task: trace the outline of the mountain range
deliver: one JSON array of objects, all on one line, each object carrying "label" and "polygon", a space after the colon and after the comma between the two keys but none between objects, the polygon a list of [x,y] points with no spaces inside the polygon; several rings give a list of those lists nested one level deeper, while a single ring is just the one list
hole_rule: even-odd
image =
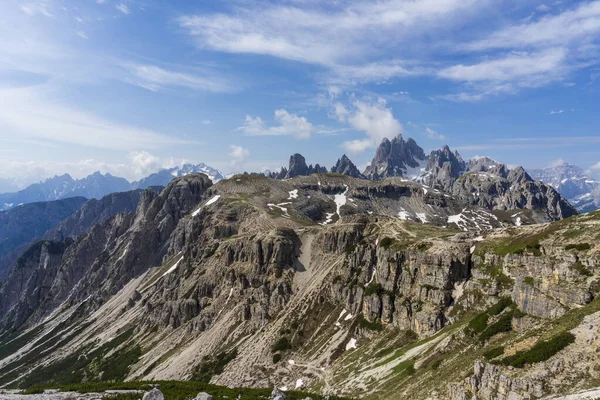
[{"label": "mountain range", "polygon": [[567,163],[563,163],[545,169],[533,170],[530,171],[531,175],[536,179],[548,184],[553,187],[558,191],[566,198],[581,212],[589,212],[600,208],[600,182],[592,178],[581,168],[575,165]]},{"label": "mountain range", "polygon": [[289,165],[276,174],[239,174],[215,183],[204,173],[182,173],[164,186],[106,195],[101,200],[76,198],[74,205],[61,200],[26,205],[0,213],[0,221],[15,230],[25,210],[31,220],[47,206],[62,212],[37,231],[24,233],[11,254],[19,254],[0,286],[0,387],[27,388],[38,391],[75,384],[114,387],[116,380],[138,385],[169,380],[190,380],[231,387],[277,388],[302,400],[293,390],[305,389],[327,396],[374,399],[524,399],[541,398],[595,388],[600,377],[600,211],[580,215],[553,186],[535,180],[521,167],[512,168],[484,156],[467,161],[447,146],[426,154],[413,140],[400,137],[382,141],[370,165],[362,172],[344,155],[330,168],[307,165],[303,155],[292,154]]},{"label": "mountain range", "polygon": [[18,192],[0,194],[0,211],[7,210],[16,206],[36,202],[57,200],[72,197],[84,197],[88,199],[99,199],[110,193],[127,191],[135,189],[143,189],[153,186],[165,186],[173,179],[191,173],[205,173],[212,181],[216,182],[224,178],[221,172],[205,164],[201,163],[196,165],[188,164],[163,170],[131,183],[124,178],[116,177],[108,173],[104,174],[96,172],[82,179],[74,179],[68,174],[53,177],[39,183],[33,184]]}]

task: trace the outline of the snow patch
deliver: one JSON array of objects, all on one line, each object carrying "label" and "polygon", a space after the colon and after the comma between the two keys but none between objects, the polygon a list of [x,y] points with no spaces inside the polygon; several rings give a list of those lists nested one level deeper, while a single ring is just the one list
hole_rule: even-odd
[{"label": "snow patch", "polygon": [[288,360],[288,364],[291,365],[295,365],[295,361],[293,359],[289,359],[291,360]]},{"label": "snow patch", "polygon": [[302,379],[297,379],[295,389],[298,389],[304,386],[304,383]]},{"label": "snow patch", "polygon": [[515,225],[517,226],[521,226],[522,224],[522,222],[521,217],[517,217],[515,221]]},{"label": "snow patch", "polygon": [[161,277],[161,278],[173,272],[178,266],[181,261],[183,261],[184,257],[182,256],[179,260],[170,267]]},{"label": "snow patch", "polygon": [[326,220],[323,222],[319,224],[323,226],[324,226],[332,222],[332,217],[336,214],[334,213],[326,213]]},{"label": "snow patch", "polygon": [[345,316],[344,321],[347,321],[353,318],[353,315],[350,313],[349,313]]},{"label": "snow patch", "polygon": [[[208,206],[216,202],[221,196],[219,195],[215,195],[214,197],[207,201],[204,205],[204,206]],[[200,212],[203,206],[200,206],[199,208],[195,210],[192,214],[192,218],[193,217],[197,216]]]},{"label": "snow patch", "polygon": [[352,349],[356,349],[357,347],[357,341],[355,338],[351,338],[347,344],[346,343],[345,350],[347,351]]},{"label": "snow patch", "polygon": [[398,216],[401,220],[405,221],[410,219],[410,213],[403,209],[402,208],[400,212],[399,210]]},{"label": "snow patch", "polygon": [[341,218],[340,214],[340,211],[341,207],[347,203],[347,200],[346,195],[349,189],[349,188],[346,184],[345,186],[346,188],[344,192],[340,194],[338,194],[334,196],[334,200],[336,204],[337,210],[336,208],[336,212]]},{"label": "snow patch", "polygon": [[290,190],[288,200],[294,199],[298,198],[298,189],[295,189],[291,191]]},{"label": "snow patch", "polygon": [[417,213],[416,215],[419,220],[423,223],[427,223],[428,222],[427,217],[428,216],[424,213]]}]

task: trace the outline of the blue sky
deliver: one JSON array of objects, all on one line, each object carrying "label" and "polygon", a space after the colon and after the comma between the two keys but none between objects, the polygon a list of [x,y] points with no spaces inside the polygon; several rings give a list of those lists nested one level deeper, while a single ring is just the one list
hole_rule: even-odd
[{"label": "blue sky", "polygon": [[362,168],[371,158],[380,139],[400,134],[413,138],[428,151],[449,144],[467,158],[484,154],[509,164],[543,168],[560,159],[581,165],[593,174],[600,172],[600,51],[600,1],[466,0],[337,1],[297,0],[279,1],[35,0],[3,0],[0,7],[0,192],[65,171],[78,178],[98,170],[136,179],[154,170],[188,161],[206,163],[227,172],[284,166],[291,152],[301,152],[309,163],[333,164],[344,152]]}]

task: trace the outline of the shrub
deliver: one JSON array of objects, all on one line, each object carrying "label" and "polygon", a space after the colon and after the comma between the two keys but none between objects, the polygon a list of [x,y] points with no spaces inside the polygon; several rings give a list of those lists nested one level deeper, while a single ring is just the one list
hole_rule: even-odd
[{"label": "shrub", "polygon": [[546,341],[540,341],[530,349],[526,351],[521,351],[511,356],[504,358],[500,362],[505,365],[509,365],[517,368],[521,368],[525,365],[540,362],[547,360],[575,341],[575,336],[569,332],[563,332]]},{"label": "shrub", "polygon": [[508,307],[513,305],[514,304],[511,298],[509,297],[502,297],[499,301],[488,309],[487,313],[489,316],[493,316],[498,315]]},{"label": "shrub", "polygon": [[291,343],[287,337],[283,336],[278,339],[272,347],[272,352],[274,353],[278,351],[285,351],[291,349],[292,347]]},{"label": "shrub", "polygon": [[503,354],[505,349],[504,346],[498,346],[500,347],[495,347],[483,353],[484,358],[488,360],[490,360],[499,356]]},{"label": "shrub", "polygon": [[580,243],[578,244],[570,244],[566,246],[565,245],[565,250],[571,250],[586,251],[590,249],[591,249],[591,245],[588,243]]},{"label": "shrub", "polygon": [[377,283],[373,283],[369,285],[365,288],[364,296],[369,296],[375,294],[376,294],[380,296],[384,293],[384,290],[381,284]]},{"label": "shrub", "polygon": [[379,331],[383,330],[383,326],[380,323],[376,322],[371,322],[367,320],[361,315],[357,318],[358,322],[358,325],[363,328],[374,331]]},{"label": "shrub", "polygon": [[484,331],[487,326],[487,322],[489,318],[487,311],[478,315],[469,321],[466,331],[472,335],[478,334]]},{"label": "shrub", "polygon": [[438,359],[436,360],[432,363],[431,368],[435,370],[436,369],[438,369],[440,365],[441,365],[443,360],[442,359]]},{"label": "shrub", "polygon": [[523,278],[523,282],[530,286],[534,286],[535,282],[534,278],[529,276]]},{"label": "shrub", "polygon": [[274,353],[272,359],[273,363],[275,364],[281,361],[282,357],[283,356],[279,353]]},{"label": "shrub", "polygon": [[393,244],[393,239],[389,237],[385,237],[379,242],[379,246],[387,249],[388,248]]},{"label": "shrub", "polygon": [[479,336],[479,340],[483,342],[491,338],[497,334],[503,332],[507,332],[512,330],[512,316],[513,316],[512,312],[508,312],[500,317],[498,321],[486,328]]},{"label": "shrub", "polygon": [[584,266],[580,261],[577,261],[577,262],[572,265],[571,264],[571,269],[573,269],[579,273],[581,275],[587,277],[592,276],[592,275],[591,271]]}]

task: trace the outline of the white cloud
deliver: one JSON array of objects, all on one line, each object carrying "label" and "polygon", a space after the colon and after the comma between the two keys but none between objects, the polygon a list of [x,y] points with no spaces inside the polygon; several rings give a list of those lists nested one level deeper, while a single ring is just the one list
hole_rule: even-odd
[{"label": "white cloud", "polygon": [[[350,61],[364,55],[376,53],[375,49],[406,42],[421,35],[429,35],[432,27],[442,30],[442,24],[460,24],[465,12],[481,6],[474,0],[427,0],[404,2],[387,0],[374,3],[352,0],[329,4],[300,2],[292,5],[267,3],[235,8],[228,14],[223,13],[188,15],[181,17],[177,22],[197,41],[198,47],[233,53],[248,53],[274,56],[285,59],[329,66],[333,68],[340,67],[340,72],[359,77],[367,75],[371,77],[382,69],[371,65],[355,71],[351,68],[344,70],[344,66],[353,65]],[[384,68],[392,68],[394,73],[401,71],[399,65],[391,65]]]},{"label": "white cloud", "polygon": [[550,7],[545,4],[542,4],[538,6],[537,5],[536,10],[543,12],[546,12],[550,10]]},{"label": "white cloud", "polygon": [[564,110],[562,109],[558,110],[554,110],[550,111],[550,113],[548,114],[553,115],[560,114],[564,113]]},{"label": "white cloud", "polygon": [[393,116],[392,109],[387,107],[385,100],[380,98],[375,102],[355,100],[351,103],[351,111],[337,102],[334,106],[334,112],[336,116],[340,121],[348,123],[354,129],[365,133],[367,137],[359,140],[346,141],[342,145],[348,152],[353,153],[361,152],[369,148],[374,147],[384,138],[392,138],[402,133],[403,128],[399,121]]},{"label": "white cloud", "polygon": [[69,106],[60,104],[53,96],[51,90],[46,87],[31,87],[12,89],[0,89],[0,138],[12,139],[16,136],[23,139],[40,139],[45,141],[116,150],[134,150],[142,148],[156,148],[169,144],[191,144],[191,142],[162,134],[148,129],[140,128],[107,120],[90,113],[77,110]]},{"label": "white cloud", "polygon": [[445,136],[432,129],[428,127],[426,127],[425,132],[428,138],[438,140],[445,140]]},{"label": "white cloud", "polygon": [[555,15],[546,15],[536,21],[506,27],[481,40],[466,45],[464,49],[479,51],[493,49],[522,48],[534,48],[560,46],[564,46],[576,41],[589,41],[600,32],[600,1],[593,1],[589,2],[581,2],[578,7]]},{"label": "white cloud", "polygon": [[125,4],[121,3],[115,6],[115,8],[119,11],[126,15],[130,14],[131,12],[130,10]]},{"label": "white cloud", "polygon": [[127,162],[117,163],[107,163],[92,159],[85,159],[74,161],[57,162],[53,161],[21,161],[0,159],[0,181],[11,184],[9,190],[20,190],[30,184],[41,181],[53,176],[67,173],[77,180],[98,171],[105,173],[109,173],[115,176],[123,177],[131,181],[137,180],[165,168],[170,168],[182,165],[189,161],[184,159],[164,158],[158,157],[144,151],[131,151],[127,157]]},{"label": "white cloud", "polygon": [[127,63],[122,67],[132,75],[124,79],[130,83],[152,91],[157,91],[166,87],[179,87],[216,92],[229,92],[236,91],[234,87],[224,80],[216,76],[208,74],[205,76],[201,76],[179,72],[167,70],[154,65],[146,65]]},{"label": "white cloud", "polygon": [[600,170],[600,162],[599,162],[595,164],[590,167],[591,170]]},{"label": "white cloud", "polygon": [[247,161],[250,157],[250,151],[242,146],[234,145],[230,145],[230,151],[229,155],[231,158],[230,164],[233,170],[238,170],[243,167],[243,166]]},{"label": "white cloud", "polygon": [[88,39],[88,37],[86,33],[82,31],[79,31],[75,33],[81,38],[84,39]]},{"label": "white cloud", "polygon": [[561,166],[565,164],[565,161],[561,158],[550,163],[550,167],[556,167]]},{"label": "white cloud", "polygon": [[30,16],[34,16],[39,14],[48,17],[53,17],[53,14],[51,12],[47,1],[43,0],[37,0],[39,1],[25,2],[20,5],[20,9],[26,14]]},{"label": "white cloud", "polygon": [[566,57],[566,53],[564,49],[558,48],[539,53],[522,53],[510,54],[505,57],[493,60],[485,61],[478,64],[468,65],[457,65],[443,69],[438,74],[439,76],[447,79],[470,82],[485,81],[496,81],[503,82],[521,78],[537,77],[543,74],[555,74],[561,67]]},{"label": "white cloud", "polygon": [[212,124],[212,121],[207,119],[203,120],[200,122],[205,125],[209,125]]},{"label": "white cloud", "polygon": [[303,139],[310,138],[315,131],[312,124],[306,118],[290,113],[284,109],[277,109],[274,114],[275,120],[280,124],[272,127],[267,127],[262,119],[258,117],[247,116],[243,125],[237,129],[250,136],[292,136]]}]

